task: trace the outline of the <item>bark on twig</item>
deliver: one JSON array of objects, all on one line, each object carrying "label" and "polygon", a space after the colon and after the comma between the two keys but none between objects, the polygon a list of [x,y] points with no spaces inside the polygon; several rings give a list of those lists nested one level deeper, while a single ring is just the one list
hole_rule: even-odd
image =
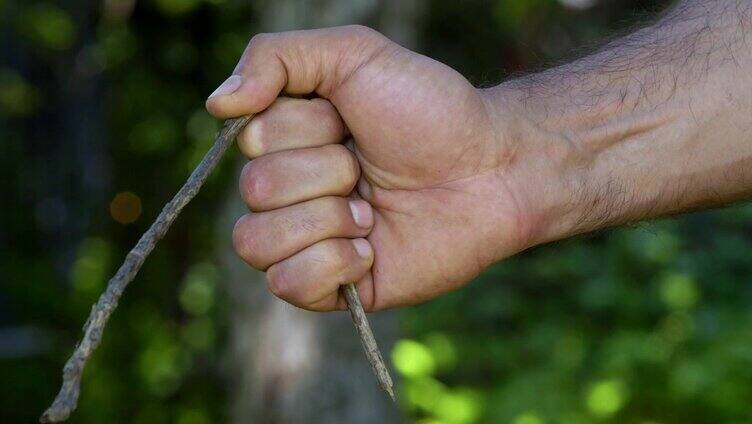
[{"label": "bark on twig", "polygon": [[[84,336],[63,368],[63,384],[52,404],[40,418],[40,422],[47,423],[65,421],[76,408],[80,392],[80,382],[84,367],[101,340],[104,327],[128,284],[132,281],[146,259],[157,243],[166,233],[181,211],[197,193],[242,128],[250,121],[251,115],[226,120],[213,145],[172,200],[165,206],[157,218],[139,240],[136,245],[127,255],[125,260],[114,276],[110,279],[104,292],[93,306],[90,314],[84,326]],[[391,379],[381,356],[354,286],[349,284],[344,290],[350,311],[368,359],[379,381],[379,385],[394,399]]]},{"label": "bark on twig", "polygon": [[381,354],[361,303],[356,288],[354,284],[346,284],[342,289],[355,326],[365,352],[367,358],[378,381],[380,388],[388,394],[393,401],[396,401],[392,386],[393,386],[392,380]]}]

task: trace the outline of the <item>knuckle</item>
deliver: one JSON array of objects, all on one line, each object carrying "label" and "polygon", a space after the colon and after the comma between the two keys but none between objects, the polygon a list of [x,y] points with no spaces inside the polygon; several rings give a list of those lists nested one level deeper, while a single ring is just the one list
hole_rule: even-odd
[{"label": "knuckle", "polygon": [[261,259],[259,254],[262,250],[258,233],[254,228],[253,219],[251,215],[243,215],[236,223],[233,229],[232,236],[233,248],[240,257],[251,266],[256,269],[263,270],[267,265]]},{"label": "knuckle", "polygon": [[325,147],[330,150],[326,153],[332,156],[334,162],[337,164],[336,168],[341,171],[340,179],[348,187],[348,192],[352,190],[360,175],[360,169],[359,164],[354,154],[343,145],[341,144],[333,144]]},{"label": "knuckle", "polygon": [[250,39],[249,43],[249,47],[258,47],[267,43],[273,38],[273,33],[257,33]]},{"label": "knuckle", "polygon": [[269,140],[269,129],[268,120],[263,114],[252,121],[249,127],[248,134],[248,146],[255,157],[262,155]]},{"label": "knuckle", "polygon": [[351,36],[351,37],[367,39],[368,38],[375,38],[381,35],[380,33],[373,29],[367,26],[358,24],[353,24],[342,27],[347,35]]},{"label": "knuckle", "polygon": [[260,118],[256,118],[242,131],[238,137],[238,144],[240,149],[245,156],[251,159],[258,157],[264,154],[266,144],[265,140],[266,136],[266,126]]},{"label": "knuckle", "polygon": [[265,114],[260,114],[251,122],[250,127],[249,135],[251,139],[261,142],[265,142],[268,137],[268,133],[269,129],[268,120]]},{"label": "knuckle", "polygon": [[283,266],[273,265],[266,271],[266,280],[268,289],[276,296],[283,300],[287,300],[291,294],[289,289],[290,285],[288,279],[289,278]]},{"label": "knuckle", "polygon": [[234,250],[241,256],[243,256],[246,250],[245,249],[246,245],[245,240],[245,234],[248,217],[248,215],[242,215],[236,222],[232,231],[232,241]]},{"label": "knuckle", "polygon": [[342,149],[346,150],[347,166],[342,169],[346,169],[345,177],[348,184],[348,192],[352,190],[357,182],[360,176],[360,167],[358,162],[356,158],[352,152],[351,152],[344,147]]},{"label": "knuckle", "polygon": [[389,40],[379,32],[369,27],[361,25],[351,25],[344,28],[345,39],[349,42],[350,48],[357,52],[369,54],[378,51],[389,43]]},{"label": "knuckle", "polygon": [[241,172],[240,185],[241,196],[251,209],[261,207],[263,199],[267,198],[271,194],[273,190],[271,181],[257,164],[252,161],[243,167]]}]

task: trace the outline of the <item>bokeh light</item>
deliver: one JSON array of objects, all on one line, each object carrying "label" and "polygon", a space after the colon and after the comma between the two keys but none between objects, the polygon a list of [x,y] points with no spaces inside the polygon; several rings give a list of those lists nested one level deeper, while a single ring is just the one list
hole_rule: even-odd
[{"label": "bokeh light", "polygon": [[102,238],[93,237],[85,239],[78,248],[77,257],[70,270],[70,279],[75,290],[80,293],[88,300],[95,297],[101,291],[109,277],[108,273],[112,264],[113,256],[113,247],[108,241]]},{"label": "bokeh light", "polygon": [[700,296],[696,283],[689,275],[673,272],[669,272],[663,276],[660,282],[660,292],[661,298],[670,309],[687,309],[693,307],[697,302]]},{"label": "bokeh light", "polygon": [[0,68],[0,114],[11,116],[23,116],[33,113],[38,107],[41,99],[38,89],[28,82],[17,72],[8,68]]},{"label": "bokeh light", "polygon": [[620,380],[604,380],[594,384],[589,391],[587,397],[587,408],[595,415],[601,417],[611,416],[620,410],[625,404],[627,395],[625,386]]},{"label": "bokeh light", "polygon": [[392,351],[392,361],[398,372],[407,377],[418,377],[432,375],[436,368],[436,362],[430,350],[423,344],[413,340],[404,339],[397,342]]},{"label": "bokeh light", "polygon": [[117,194],[112,200],[110,204],[110,212],[112,219],[121,224],[129,224],[135,222],[140,216],[142,212],[141,199],[135,194],[131,192],[122,192]]},{"label": "bokeh light", "polygon": [[77,29],[70,14],[63,9],[52,3],[44,2],[31,2],[24,5],[20,13],[20,18],[17,23],[21,32],[40,47],[47,48],[53,50],[65,50],[71,47],[75,41]]},{"label": "bokeh light", "polygon": [[217,272],[213,265],[209,263],[200,263],[192,267],[187,274],[179,294],[179,301],[182,308],[187,312],[193,315],[203,315],[210,311],[214,304],[215,300],[215,289],[217,277]]}]

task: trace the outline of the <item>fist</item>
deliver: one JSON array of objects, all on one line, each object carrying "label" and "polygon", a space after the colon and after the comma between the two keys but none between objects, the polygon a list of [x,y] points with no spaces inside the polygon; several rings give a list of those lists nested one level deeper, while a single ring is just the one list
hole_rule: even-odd
[{"label": "fist", "polygon": [[491,263],[526,247],[530,227],[524,213],[525,198],[510,167],[519,149],[494,126],[494,111],[484,94],[451,68],[398,46],[376,32],[361,26],[254,36],[234,72],[207,100],[207,109],[219,119],[257,113],[237,139],[241,150],[250,160],[240,177],[240,192],[251,212],[239,219],[232,234],[236,251],[250,266],[266,271],[269,289],[284,300],[307,309],[323,311],[347,307],[339,292],[339,285],[355,282],[364,308],[372,310],[420,302],[465,284]]},{"label": "fist", "polygon": [[233,231],[233,244],[239,255],[254,268],[266,270],[269,289],[276,295],[296,305],[313,310],[328,310],[346,307],[338,293],[338,286],[362,280],[368,274],[374,259],[373,248],[366,238],[374,226],[373,211],[369,203],[361,199],[354,190],[360,176],[360,167],[356,156],[343,144],[346,134],[344,123],[331,103],[322,99],[305,100],[280,97],[265,111],[255,116],[238,137],[238,144],[242,152],[251,160],[242,170],[240,181],[241,196],[252,212],[240,218]]}]

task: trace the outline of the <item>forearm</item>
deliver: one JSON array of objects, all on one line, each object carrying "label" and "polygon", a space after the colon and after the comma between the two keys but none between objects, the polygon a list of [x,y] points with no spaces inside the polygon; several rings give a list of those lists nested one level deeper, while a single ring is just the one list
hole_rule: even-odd
[{"label": "forearm", "polygon": [[[722,205],[752,195],[752,1],[686,1],[676,7],[657,23],[609,45],[596,54],[563,66],[502,84],[488,92],[495,112],[514,116],[503,120],[516,127],[501,143],[518,153],[509,164],[510,174],[523,163],[538,162],[528,209],[534,220],[530,243],[535,244],[614,225],[695,209]],[[513,145],[524,139],[530,148],[520,149]]]}]

